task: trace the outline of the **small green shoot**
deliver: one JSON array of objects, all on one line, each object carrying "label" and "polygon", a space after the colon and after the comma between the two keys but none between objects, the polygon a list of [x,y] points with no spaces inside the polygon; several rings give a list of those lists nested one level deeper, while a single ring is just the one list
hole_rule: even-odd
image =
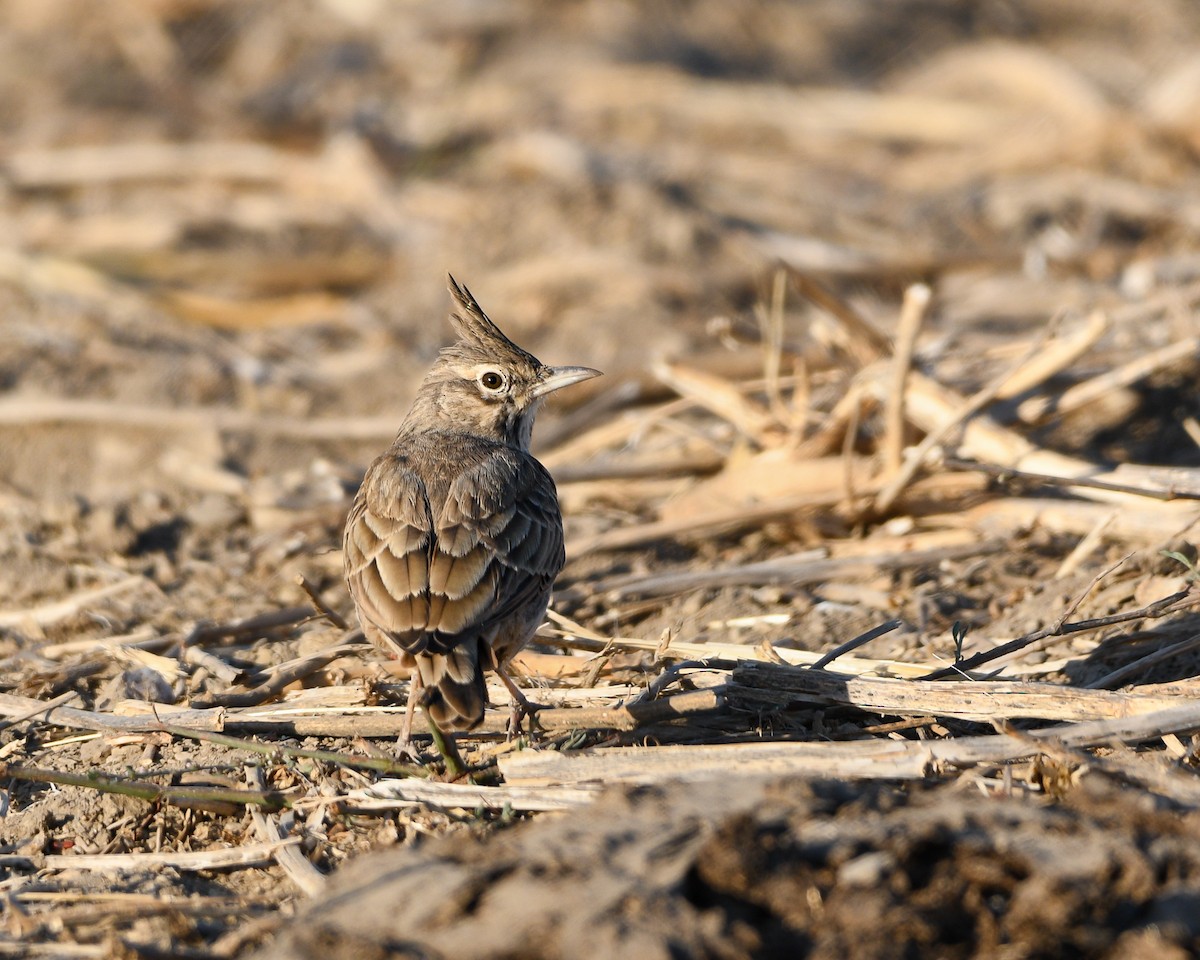
[{"label": "small green shoot", "polygon": [[963,658],[963,645],[969,631],[969,627],[961,621],[956,621],[952,625],[951,632],[955,647],[954,663],[956,665],[962,662]]}]

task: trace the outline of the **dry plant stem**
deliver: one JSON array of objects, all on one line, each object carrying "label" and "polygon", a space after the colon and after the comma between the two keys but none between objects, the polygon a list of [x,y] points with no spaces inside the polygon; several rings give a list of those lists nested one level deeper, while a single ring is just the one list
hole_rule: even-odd
[{"label": "dry plant stem", "polygon": [[[151,626],[144,626],[122,635],[62,642],[42,645],[36,649],[37,656],[50,660],[56,660],[77,654],[105,651],[121,646],[126,646],[149,649],[168,645],[173,642],[170,637],[158,635]],[[0,661],[0,668],[9,661]]]},{"label": "dry plant stem", "polygon": [[596,729],[608,729],[630,731],[656,723],[721,710],[724,706],[723,690],[715,688],[678,694],[647,702],[633,702],[609,706],[569,709],[544,709],[538,712],[538,723],[545,732]]},{"label": "dry plant stem", "polygon": [[140,575],[133,575],[116,582],[79,592],[63,600],[29,608],[4,611],[0,609],[0,627],[19,627],[23,624],[30,623],[45,627],[73,616],[97,602],[126,592],[140,586],[153,586],[153,582]]},{"label": "dry plant stem", "polygon": [[268,843],[246,844],[230,848],[169,853],[148,853],[81,855],[49,855],[29,858],[39,869],[56,870],[88,870],[102,872],[124,872],[154,870],[169,868],[183,871],[234,870],[269,866],[276,858],[280,849],[298,844],[298,838]]},{"label": "dry plant stem", "polygon": [[789,431],[788,445],[797,450],[804,442],[810,417],[816,419],[812,406],[812,383],[807,364],[802,357],[797,357],[794,361],[795,374],[793,378],[795,382],[790,398]]},{"label": "dry plant stem", "polygon": [[1194,417],[1189,416],[1184,418],[1182,422],[1185,431],[1196,446],[1200,448],[1200,422]]},{"label": "dry plant stem", "polygon": [[1158,490],[1084,477],[1073,478],[1018,470],[998,465],[947,457],[942,464],[949,469],[982,472],[1003,479],[1027,480],[1040,485],[1067,488],[1086,488],[1125,493],[1162,501],[1169,501],[1183,499],[1200,500],[1200,492],[1170,488]]},{"label": "dry plant stem", "polygon": [[[590,729],[630,731],[649,724],[719,710],[724,703],[717,690],[703,690],[679,694],[644,704],[561,708],[545,708],[537,713],[538,724],[546,733]],[[287,734],[297,736],[336,736],[395,737],[400,733],[401,717],[392,711],[331,713],[316,715],[282,711],[278,717],[260,711],[246,716],[230,713],[225,718],[226,726],[260,733]],[[506,736],[509,726],[508,718],[497,711],[488,711],[482,724],[471,732],[470,737]]]},{"label": "dry plant stem", "polygon": [[37,706],[31,706],[26,713],[17,715],[0,722],[0,730],[35,718],[42,713],[64,705],[79,696],[77,691],[71,690],[48,701],[37,701]]},{"label": "dry plant stem", "polygon": [[[1091,462],[1038,447],[1024,436],[986,416],[979,416],[962,423],[956,454],[960,457],[1026,469],[1062,477],[1089,477],[1107,481],[1134,482],[1140,487],[1164,489],[1200,489],[1200,472],[1183,468],[1155,468],[1134,464],[1124,464],[1110,472]],[[915,372],[909,386],[909,416],[926,433],[936,433],[961,407],[963,400],[956,393]],[[1122,504],[1138,510],[1141,506],[1136,498],[1126,493],[1080,487],[1080,491],[1089,499]],[[1154,504],[1155,508],[1170,516],[1177,522],[1194,520],[1192,505],[1188,504]]]},{"label": "dry plant stem", "polygon": [[997,717],[1073,721],[1133,716],[1179,705],[1183,697],[1159,697],[1142,694],[1123,694],[1037,682],[895,680],[853,676],[808,668],[749,662],[735,667],[728,696],[735,699],[741,696],[781,703],[798,700],[847,705],[881,715],[930,715],[991,723]]},{"label": "dry plant stem", "polygon": [[104,672],[110,667],[109,663],[104,658],[94,658],[90,659],[80,659],[59,665],[46,677],[49,684],[48,693],[56,696],[60,690],[72,686],[82,679]]},{"label": "dry plant stem", "polygon": [[1051,416],[1061,416],[1086,406],[1116,389],[1138,382],[1157,370],[1200,355],[1200,337],[1192,337],[1148,353],[1092,379],[1076,385],[1055,397],[1037,397],[1022,403],[1017,410],[1018,418],[1027,423],[1035,423]]},{"label": "dry plant stem", "polygon": [[[13,907],[46,904],[52,905],[52,911],[41,911],[39,919],[52,915],[54,924],[60,929],[72,930],[79,936],[79,927],[94,925],[113,925],[127,932],[137,921],[152,918],[196,918],[205,924],[210,918],[227,917],[234,921],[233,928],[240,936],[247,929],[259,929],[263,919],[278,923],[277,905],[256,898],[199,896],[193,898],[154,896],[139,894],[106,894],[91,890],[70,891],[56,890],[22,890],[9,901]],[[47,945],[46,954],[58,960],[79,955],[77,946],[60,942]],[[152,947],[132,947],[127,940],[124,945],[144,960],[155,955]],[[216,960],[224,955],[216,946],[223,938],[218,938],[202,956],[206,960]],[[22,943],[21,958],[39,957],[38,944]],[[104,945],[103,957],[112,960],[112,940]],[[190,956],[175,945],[171,958]],[[246,920],[255,914],[260,914],[257,920]],[[0,940],[0,956],[6,955]],[[262,912],[272,910],[265,918]]]},{"label": "dry plant stem", "polygon": [[[998,399],[1005,400],[1017,397],[1039,386],[1057,374],[1069,368],[1099,341],[1109,328],[1108,318],[1097,310],[1091,314],[1083,325],[1063,336],[1054,336],[1042,351],[1006,382],[998,394]],[[1058,316],[1051,321],[1051,328],[1058,329]]]},{"label": "dry plant stem", "polygon": [[932,680],[953,676],[958,676],[979,666],[1011,654],[1047,637],[1068,635],[1141,619],[1158,619],[1194,606],[1200,601],[1189,589],[1170,595],[1139,609],[1069,624],[1061,619],[1053,625],[1023,636],[962,660],[953,666],[933,671],[920,679]]},{"label": "dry plant stem", "polygon": [[[701,407],[699,403],[689,398],[677,396],[669,401],[646,409],[628,412],[601,424],[579,435],[559,436],[555,445],[543,444],[544,454],[539,455],[545,466],[557,476],[560,469],[568,469],[603,452],[638,446],[641,437],[656,425],[672,425],[674,417]],[[730,385],[740,393],[750,393],[765,389],[766,385],[761,379],[734,382]],[[795,377],[780,377],[780,386],[794,386],[800,381]],[[655,380],[652,385],[662,390],[662,384]],[[694,437],[704,440],[704,435],[693,433]]]},{"label": "dry plant stem", "polygon": [[66,905],[60,908],[56,916],[67,922],[85,921],[112,912],[118,912],[130,916],[144,916],[162,912],[175,911],[192,916],[206,916],[244,913],[249,909],[269,907],[269,903],[240,897],[214,898],[166,897],[140,893],[102,892],[87,890],[55,890],[22,888],[16,893],[14,899],[19,903],[80,904],[76,909]]},{"label": "dry plant stem", "polygon": [[281,911],[276,910],[268,915],[244,922],[232,928],[212,942],[209,948],[212,957],[216,960],[223,960],[243,955],[248,944],[259,943],[276,932],[281,925],[289,921]]},{"label": "dry plant stem", "polygon": [[862,367],[891,352],[890,339],[868,319],[839,297],[807,275],[789,266],[789,273],[798,292],[805,298],[837,319],[850,336],[859,363]]},{"label": "dry plant stem", "polygon": [[[319,896],[326,888],[326,878],[314,867],[297,844],[285,847],[279,851],[276,857],[277,862],[296,886],[309,897]],[[287,838],[277,819],[256,808],[250,808],[250,814],[256,833],[263,842],[277,842]],[[247,785],[260,792],[265,790],[265,781],[260,767],[255,766],[246,768]]]},{"label": "dry plant stem", "polygon": [[[734,661],[750,660],[759,661],[764,659],[757,649],[743,644],[711,642],[695,643],[673,640],[669,651],[674,655],[707,662],[719,658]],[[597,653],[618,649],[657,651],[660,642],[638,638],[606,638],[597,636],[584,629],[569,628],[572,635],[557,638],[555,642],[570,648]],[[861,674],[871,673],[883,676],[922,678],[931,666],[895,660],[880,660],[842,656],[838,664],[842,672]],[[803,650],[775,647],[773,652],[792,665],[810,665],[816,663],[823,655]],[[568,620],[552,610],[548,617],[558,624]]]},{"label": "dry plant stem", "polygon": [[[272,708],[250,708],[240,711],[226,709],[175,711],[166,716],[174,723],[168,724],[154,716],[114,716],[60,706],[37,719],[67,727],[98,731],[136,733],[168,732],[180,736],[220,736],[206,731],[233,729],[277,735],[395,737],[401,732],[402,718],[395,710],[352,708],[346,711],[313,712],[286,707]],[[643,725],[720,709],[723,700],[712,690],[674,695],[648,704],[542,709],[537,718],[545,731],[600,729],[633,730]],[[313,759],[378,770],[420,776],[428,775],[400,762],[313,751]],[[33,699],[0,694],[0,714],[30,712]],[[505,734],[507,722],[492,710],[473,735]],[[287,747],[276,748],[247,741],[233,740],[239,747],[264,753],[276,749],[282,753],[306,757],[310,753]],[[181,725],[182,713],[195,729]]]},{"label": "dry plant stem", "polygon": [[304,575],[299,575],[294,579],[298,586],[305,592],[316,611],[338,629],[347,630],[349,626],[340,614],[323,601],[314,585],[310,583]]},{"label": "dry plant stem", "polygon": [[994,725],[998,733],[1018,739],[1026,739],[1035,750],[1073,768],[1086,767],[1124,785],[1130,785],[1166,796],[1185,806],[1194,806],[1200,803],[1200,785],[1195,778],[1170,767],[1164,768],[1141,763],[1135,764],[1121,758],[1119,754],[1100,756],[1089,754],[1077,748],[1069,748],[1062,744],[1049,744],[1031,737],[1028,733],[1016,729],[1006,721],[997,721]]},{"label": "dry plant stem", "polygon": [[192,431],[252,434],[315,441],[376,441],[390,439],[395,433],[395,417],[307,419],[260,415],[232,408],[211,407],[169,408],[158,405],[139,406],[95,400],[10,398],[0,402],[0,425],[78,424],[154,430],[175,433]]},{"label": "dry plant stem", "polygon": [[885,418],[885,433],[883,442],[885,471],[892,475],[901,469],[906,422],[904,397],[906,381],[911,368],[915,346],[931,297],[931,291],[927,284],[919,283],[910,286],[905,290],[897,329],[895,349],[892,365],[892,379],[887,398]]},{"label": "dry plant stem", "polygon": [[133,797],[147,801],[206,810],[222,815],[233,815],[241,807],[258,806],[273,810],[282,809],[291,805],[291,799],[276,791],[260,792],[214,787],[164,786],[149,781],[115,778],[95,772],[84,774],[25,767],[0,762],[0,780],[7,779],[72,786],[113,794]]},{"label": "dry plant stem", "polygon": [[1110,689],[1133,681],[1136,677],[1155,665],[1200,647],[1200,635],[1195,635],[1153,652],[1119,668],[1086,685],[1091,689]]},{"label": "dry plant stem", "polygon": [[823,419],[813,434],[797,444],[793,452],[796,459],[816,459],[830,454],[843,443],[845,434],[850,431],[851,420],[856,422],[865,412],[869,413],[878,400],[871,394],[866,383],[856,379],[834,406],[833,410]]},{"label": "dry plant stem", "polygon": [[664,690],[681,677],[683,671],[689,669],[705,668],[709,665],[705,661],[693,660],[681,660],[671,664],[657,677],[641,693],[627,701],[626,707],[653,701],[659,697]]},{"label": "dry plant stem", "polygon": [[728,422],[754,443],[762,445],[769,434],[774,422],[770,412],[757,402],[744,395],[741,389],[727,380],[677,364],[658,362],[653,369],[655,376],[671,389]]},{"label": "dry plant stem", "polygon": [[220,639],[236,638],[259,635],[265,632],[302,623],[312,617],[312,609],[306,606],[296,606],[262,613],[235,622],[224,624],[201,623],[196,626],[185,640],[186,644],[198,644]]},{"label": "dry plant stem", "polygon": [[1016,362],[967,400],[959,410],[937,429],[928,433],[899,472],[879,494],[874,505],[877,513],[886,514],[900,494],[922,467],[929,453],[946,439],[953,430],[988,406],[997,397],[1007,381],[1018,373],[1041,349],[1049,334],[1048,330],[1032,342],[1029,348]]},{"label": "dry plant stem", "polygon": [[182,659],[185,663],[202,669],[211,676],[226,683],[235,683],[244,678],[244,671],[198,646],[187,646],[183,652]]},{"label": "dry plant stem", "polygon": [[240,707],[257,705],[277,696],[288,686],[321,669],[334,660],[359,648],[357,644],[339,644],[315,654],[275,667],[266,682],[248,690],[231,692],[196,698],[190,705],[197,709],[207,709],[215,707]]},{"label": "dry plant stem", "polygon": [[1099,519],[1092,529],[1081,539],[1062,562],[1054,574],[1057,581],[1073,574],[1084,561],[1088,557],[1098,548],[1105,532],[1115,519],[1115,511]]},{"label": "dry plant stem", "polygon": [[[366,757],[332,751],[310,750],[279,744],[267,744],[200,729],[162,722],[157,716],[118,716],[64,707],[53,707],[48,703],[8,694],[0,694],[0,715],[8,713],[76,729],[146,733],[164,732],[173,736],[217,744],[228,748],[268,755],[308,759],[354,768],[367,769],[394,776],[426,777],[429,773],[422,768],[383,758]],[[230,726],[237,723],[226,710],[220,708],[210,711],[186,711],[190,718],[208,727],[219,729],[231,720]],[[354,735],[358,730],[355,725],[356,717],[349,717],[338,735]],[[270,726],[258,720],[257,725]]]},{"label": "dry plant stem", "polygon": [[790,422],[790,415],[783,401],[780,386],[780,376],[782,361],[784,315],[787,275],[785,270],[777,268],[773,274],[771,305],[768,311],[757,310],[760,325],[763,345],[763,378],[766,384],[766,394],[772,414],[781,425]]},{"label": "dry plant stem", "polygon": [[[855,479],[854,474],[855,464],[854,447],[858,437],[862,414],[862,405],[860,401],[851,410],[845,433],[843,437],[841,462],[843,467],[843,481],[844,485],[843,498],[845,505],[852,505],[855,500]],[[861,510],[855,509],[856,521],[861,514]]]},{"label": "dry plant stem", "polygon": [[811,669],[818,670],[823,669],[840,657],[898,628],[904,622],[898,619],[892,619],[836,647],[813,664]]},{"label": "dry plant stem", "polygon": [[[163,723],[156,717],[132,716],[121,716],[90,711],[64,706],[52,706],[48,703],[29,698],[0,693],[0,716],[16,716],[35,721],[55,724],[71,728],[98,731],[149,732],[162,729]],[[224,711],[185,711],[171,710],[169,716],[178,723],[182,712],[201,729],[220,730],[224,722]]]},{"label": "dry plant stem", "polygon": [[1002,763],[1026,758],[1039,752],[1041,741],[1077,748],[1105,745],[1117,740],[1130,743],[1161,738],[1168,733],[1187,734],[1200,731],[1200,703],[1191,700],[1182,705],[1141,715],[1058,725],[1016,737],[997,735],[914,741],[896,740],[664,746],[651,751],[644,748],[610,748],[570,754],[525,751],[499,758],[500,771],[509,784],[534,783],[629,782],[660,783],[667,779],[692,780],[760,775],[784,775],[882,780],[897,779],[923,779],[943,773],[947,767],[964,767],[982,763]]},{"label": "dry plant stem", "polygon": [[[603,634],[599,633],[561,613],[552,605],[547,610],[546,619],[552,624],[576,637],[580,637],[603,644],[608,644],[611,639]],[[598,650],[601,655],[611,652],[608,648]],[[543,632],[542,638],[547,640],[548,634]]]},{"label": "dry plant stem", "polygon": [[47,957],[51,960],[88,960],[92,958],[103,960],[112,956],[110,944],[75,944],[55,942],[46,944],[26,943],[6,944],[0,942],[0,956],[11,956],[26,960],[41,957]]},{"label": "dry plant stem", "polygon": [[267,755],[311,760],[356,769],[368,769],[384,775],[423,778],[429,775],[425,768],[378,757],[367,757],[334,751],[313,750],[280,744],[260,743],[223,734],[211,733],[166,724],[161,729],[172,736],[215,744],[232,749]]},{"label": "dry plant stem", "polygon": [[544,465],[554,473],[562,466],[583,461],[604,451],[627,446],[653,425],[695,405],[689,400],[677,398],[669,402],[648,410],[627,413],[611,421],[597,426],[581,435],[565,439],[540,457]]},{"label": "dry plant stem", "polygon": [[695,516],[617,528],[590,538],[571,541],[567,554],[573,558],[600,551],[625,549],[654,541],[690,535],[707,535],[719,532],[726,533],[752,526],[773,518],[835,505],[843,500],[843,493],[839,491],[820,494],[805,494],[774,499],[752,505],[711,512],[703,516]]},{"label": "dry plant stem", "polygon": [[1052,631],[1055,635],[1067,620],[1074,614],[1082,602],[1095,588],[1099,583],[1117,570],[1133,557],[1133,552],[1124,556],[1097,574],[1093,578],[1083,590],[1079,592],[1051,627]]},{"label": "dry plant stem", "polygon": [[1139,508],[1131,504],[1115,507],[1112,502],[1074,501],[1063,498],[1043,498],[1010,496],[977,505],[940,518],[948,526],[971,530],[984,529],[995,534],[1011,537],[1021,536],[1035,524],[1038,528],[1052,532],[1082,537],[1091,531],[1099,521],[1112,517],[1108,535],[1115,541],[1140,544],[1153,549],[1180,536],[1193,523],[1193,519],[1174,512],[1164,512],[1159,504],[1147,504]]},{"label": "dry plant stem", "polygon": [[[383,811],[421,804],[448,809],[484,809],[539,812],[570,809],[591,803],[602,788],[598,785],[556,786],[540,787],[503,785],[487,787],[467,784],[404,780],[382,780],[334,799],[342,806],[357,811]],[[312,801],[316,803],[329,802],[322,798]]]},{"label": "dry plant stem", "polygon": [[688,590],[739,585],[799,585],[837,577],[868,576],[884,571],[893,571],[998,552],[1006,547],[1002,541],[985,541],[979,543],[861,558],[811,559],[804,555],[799,559],[787,558],[706,570],[686,570],[670,571],[652,576],[638,575],[609,578],[594,586],[595,590],[611,594],[616,598],[663,596]]}]

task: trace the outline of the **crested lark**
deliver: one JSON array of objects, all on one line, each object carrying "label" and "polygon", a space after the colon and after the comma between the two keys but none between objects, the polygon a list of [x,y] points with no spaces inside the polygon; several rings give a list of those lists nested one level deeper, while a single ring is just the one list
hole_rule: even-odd
[{"label": "crested lark", "polygon": [[564,564],[562,521],[554,483],[546,469],[528,452],[534,417],[544,397],[561,388],[599,375],[599,371],[580,366],[548,367],[512,342],[489,320],[468,290],[450,278],[450,290],[459,310],[450,316],[459,340],[442,351],[423,382],[392,446],[369,466],[347,520],[344,535],[345,576],[365,635],[374,645],[412,669],[402,742],[409,743],[414,705],[421,704],[429,720],[444,730],[469,730],[481,722],[486,702],[484,669],[495,670],[522,708],[530,706],[505,672],[505,665],[530,639],[544,618],[553,582]]}]

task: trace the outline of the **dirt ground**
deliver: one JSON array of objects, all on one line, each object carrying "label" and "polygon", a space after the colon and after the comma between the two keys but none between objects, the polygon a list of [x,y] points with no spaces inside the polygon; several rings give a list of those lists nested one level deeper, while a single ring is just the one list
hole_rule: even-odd
[{"label": "dirt ground", "polygon": [[[305,0],[285,5],[227,0],[0,0],[0,955],[79,957],[1185,957],[1200,954],[1200,805],[1195,503],[1200,487],[1200,8],[1191,2],[870,0],[389,4],[376,0]],[[449,336],[446,272],[465,282],[508,335],[544,360],[603,369],[540,415],[534,448],[558,480],[569,553],[547,628],[517,669],[546,710],[541,735],[508,740],[502,687],[481,731],[461,742],[472,775],[454,780],[428,742],[418,764],[393,763],[407,680],[356,640],[341,571],[340,528],[364,467],[390,440],[423,372]]]},{"label": "dirt ground", "polygon": [[558,817],[503,833],[488,844],[457,837],[406,857],[363,858],[340,875],[327,900],[315,905],[264,957],[356,957],[383,946],[395,956],[497,957],[630,956],[992,957],[1025,956],[1184,957],[1192,954],[1198,930],[1196,819],[1135,801],[1124,790],[1093,781],[1059,805],[1032,803],[960,789],[854,788],[831,782],[750,781],[635,788],[612,794],[589,810],[586,824]]}]

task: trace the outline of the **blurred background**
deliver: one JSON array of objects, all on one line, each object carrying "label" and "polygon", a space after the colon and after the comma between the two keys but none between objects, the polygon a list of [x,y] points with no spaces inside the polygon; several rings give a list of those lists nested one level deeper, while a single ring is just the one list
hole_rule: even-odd
[{"label": "blurred background", "polygon": [[[155,556],[158,583],[172,583],[172,547],[194,532],[201,555],[218,531],[246,542],[295,530],[295,508],[325,505],[315,542],[332,549],[348,491],[395,429],[420,377],[447,336],[445,274],[452,271],[512,337],[547,362],[591,364],[608,375],[562,398],[540,424],[544,448],[624,405],[667,393],[653,364],[672,359],[735,381],[762,372],[765,303],[778,310],[784,358],[846,384],[864,324],[887,342],[906,286],[925,280],[934,293],[918,360],[966,393],[1047,322],[1157,302],[1152,321],[1113,325],[1103,347],[1123,359],[1193,335],[1200,259],[1200,6],[1190,0],[927,0],[451,2],[186,0],[8,0],[0,4],[0,494],[4,506],[10,597],[31,598],[64,588],[63,555]],[[1194,367],[1122,395],[1111,417],[1058,445],[1153,462],[1195,462],[1197,447],[1179,427],[1195,411]],[[1124,429],[1148,403],[1161,414],[1147,429]]]}]

